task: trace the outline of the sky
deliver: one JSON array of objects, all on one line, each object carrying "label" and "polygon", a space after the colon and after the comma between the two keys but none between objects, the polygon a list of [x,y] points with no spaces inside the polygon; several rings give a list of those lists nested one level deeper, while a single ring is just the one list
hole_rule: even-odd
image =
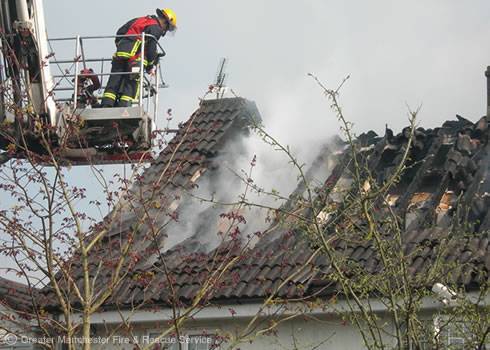
[{"label": "sky", "polygon": [[[171,87],[162,92],[163,108],[173,108],[176,122],[187,119],[214,78],[221,58],[228,58],[228,86],[239,95],[256,102],[268,129],[287,143],[300,145],[305,138],[316,139],[339,132],[338,123],[321,91],[307,74],[312,72],[329,87],[336,87],[347,74],[351,77],[341,92],[341,99],[347,119],[355,123],[355,129],[358,133],[372,129],[382,133],[386,123],[398,130],[407,125],[407,105],[414,109],[420,106],[419,125],[426,127],[440,126],[442,122],[459,114],[475,121],[486,112],[484,69],[490,64],[489,25],[490,2],[486,0],[458,1],[454,0],[408,1],[378,0],[373,1],[289,0],[237,0],[161,1],[145,0],[134,2],[113,0],[76,2],[64,0],[45,0],[45,8],[49,37],[78,35],[111,35],[130,18],[154,13],[156,7],[169,7],[177,13],[178,30],[174,36],[167,36],[160,41],[168,54],[163,60],[166,81]],[[109,57],[114,49],[110,43],[101,48]]]},{"label": "sky", "polygon": [[[408,109],[421,107],[417,123],[425,128],[435,127],[458,114],[475,121],[486,112],[486,83],[483,72],[490,63],[489,26],[490,1],[422,0],[403,1],[385,0],[303,0],[202,0],[158,1],[150,0],[132,1],[106,0],[100,1],[44,0],[48,37],[113,35],[120,26],[132,18],[154,13],[155,9],[167,7],[175,10],[178,20],[178,29],[175,35],[168,35],[160,41],[168,54],[162,61],[165,81],[171,86],[161,93],[161,112],[171,108],[174,116],[173,127],[187,119],[198,106],[199,101],[215,78],[221,58],[228,58],[227,84],[236,94],[256,102],[268,131],[304,159],[311,160],[315,149],[333,135],[339,133],[339,124],[322,91],[307,73],[314,73],[327,87],[334,88],[347,76],[351,77],[341,90],[340,100],[346,118],[353,123],[357,134],[372,129],[382,135],[386,124],[398,131],[408,123]],[[74,168],[70,176],[72,184],[94,189],[96,182],[83,168]],[[89,56],[110,57],[115,49],[111,40],[92,46]],[[270,163],[263,147],[257,146],[257,152]],[[108,167],[107,174],[121,171],[121,167]],[[265,177],[271,172],[266,168]]]}]

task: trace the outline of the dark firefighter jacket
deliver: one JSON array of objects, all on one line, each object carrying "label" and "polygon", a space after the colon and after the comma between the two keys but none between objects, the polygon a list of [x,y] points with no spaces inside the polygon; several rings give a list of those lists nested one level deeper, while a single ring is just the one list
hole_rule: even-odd
[{"label": "dark firefighter jacket", "polygon": [[137,18],[131,20],[118,29],[117,35],[139,35],[137,36],[116,38],[117,51],[115,55],[118,57],[127,59],[131,61],[139,60],[141,56],[141,47],[142,39],[140,35],[143,33],[152,35],[154,38],[150,37],[146,37],[145,42],[145,48],[144,63],[147,67],[152,66],[157,58],[157,42],[165,33],[156,16],[148,16]]}]

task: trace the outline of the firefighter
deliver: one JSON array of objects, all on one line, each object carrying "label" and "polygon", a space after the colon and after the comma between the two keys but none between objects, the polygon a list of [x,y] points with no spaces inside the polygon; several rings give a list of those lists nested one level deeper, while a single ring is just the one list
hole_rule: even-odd
[{"label": "firefighter", "polygon": [[116,37],[116,46],[117,50],[113,57],[111,73],[116,73],[110,77],[104,92],[102,102],[102,107],[127,107],[132,105],[133,101],[137,100],[139,93],[139,67],[141,67],[141,59],[143,59],[144,67],[148,73],[152,73],[158,59],[157,46],[157,41],[169,31],[173,31],[177,29],[176,17],[175,13],[170,9],[156,9],[156,15],[137,18],[131,20],[124,25],[117,31],[117,35],[138,35],[143,33],[152,35],[156,40],[151,37],[145,39],[145,51],[143,55],[141,53],[141,36]]}]

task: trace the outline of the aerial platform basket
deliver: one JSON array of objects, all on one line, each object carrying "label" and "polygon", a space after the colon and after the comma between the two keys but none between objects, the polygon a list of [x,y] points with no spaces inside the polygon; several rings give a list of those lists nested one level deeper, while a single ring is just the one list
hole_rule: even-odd
[{"label": "aerial platform basket", "polygon": [[[79,37],[49,39],[51,46],[70,43],[74,47],[75,59],[58,59],[55,50],[54,59],[50,61],[51,70],[59,72],[53,75],[52,89],[57,107],[55,118],[51,122],[56,128],[62,153],[72,165],[100,164],[151,161],[152,134],[158,117],[159,89],[166,87],[161,77],[160,68],[157,61],[155,74],[151,75],[146,74],[142,59],[138,72],[111,73],[110,68],[111,58],[96,58],[87,56],[87,42],[93,41],[102,42],[109,40],[111,46],[114,39],[133,35],[105,36]],[[137,74],[140,94],[130,107],[100,108],[100,98],[105,88],[104,82],[115,74],[128,76]],[[144,52],[146,43],[157,38],[143,33],[139,38],[141,42],[141,51]],[[158,54],[163,57],[165,53],[157,41]]]}]

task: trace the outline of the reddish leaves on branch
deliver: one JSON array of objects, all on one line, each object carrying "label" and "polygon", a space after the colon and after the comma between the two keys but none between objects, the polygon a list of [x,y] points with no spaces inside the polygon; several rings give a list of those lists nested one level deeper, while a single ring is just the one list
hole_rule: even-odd
[{"label": "reddish leaves on branch", "polygon": [[220,214],[220,218],[224,218],[235,222],[239,224],[241,223],[246,224],[246,220],[244,216],[235,211],[231,211],[229,212]]}]

